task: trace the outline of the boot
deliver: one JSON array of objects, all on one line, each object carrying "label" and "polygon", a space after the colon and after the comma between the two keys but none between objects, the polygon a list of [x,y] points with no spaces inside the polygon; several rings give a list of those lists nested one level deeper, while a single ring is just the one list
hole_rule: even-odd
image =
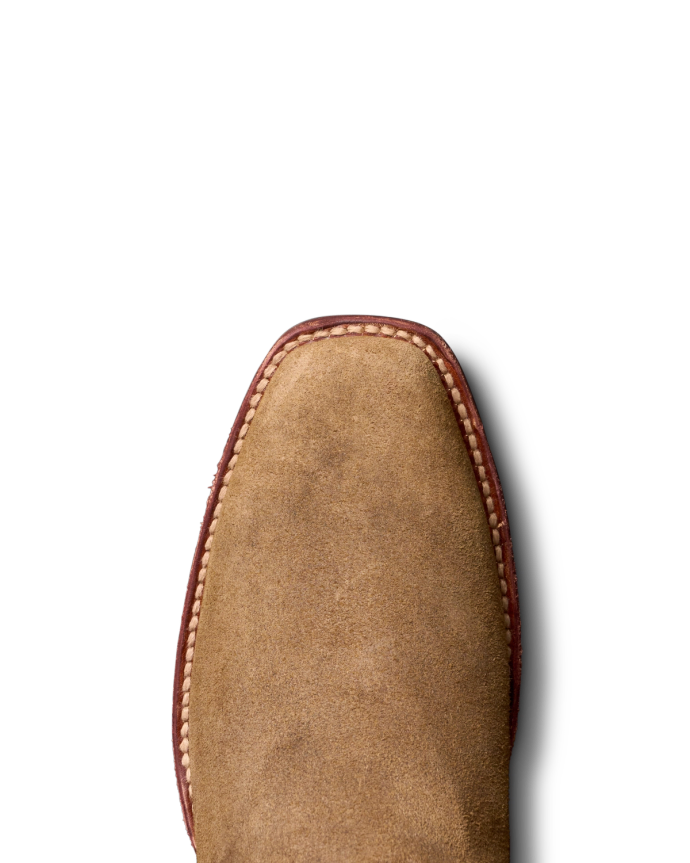
[{"label": "boot", "polygon": [[186,824],[201,863],[509,863],[508,782],[510,752],[516,726],[520,672],[519,612],[510,537],[499,479],[467,383],[451,350],[436,333],[418,324],[394,319],[352,316],[311,320],[292,328],[274,345],[252,382],[231,433],[211,492],[190,577],[177,657],[173,723],[177,776]]}]

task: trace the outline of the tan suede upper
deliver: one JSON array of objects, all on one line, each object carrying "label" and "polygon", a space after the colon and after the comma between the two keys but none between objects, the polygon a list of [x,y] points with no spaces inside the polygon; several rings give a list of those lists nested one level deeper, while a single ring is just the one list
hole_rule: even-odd
[{"label": "tan suede upper", "polygon": [[227,491],[209,559],[195,647],[189,703],[189,751],[197,854],[200,863],[425,863],[508,860],[509,670],[497,567],[479,490],[446,392],[433,365],[421,351],[401,340],[361,336],[308,343],[286,356],[259,404]]}]

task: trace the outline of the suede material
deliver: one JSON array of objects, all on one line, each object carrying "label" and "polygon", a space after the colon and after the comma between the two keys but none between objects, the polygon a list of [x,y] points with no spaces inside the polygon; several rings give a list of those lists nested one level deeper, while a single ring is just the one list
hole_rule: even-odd
[{"label": "suede material", "polygon": [[508,862],[509,674],[497,566],[479,490],[449,399],[434,367],[420,350],[402,341],[363,335],[309,343],[294,350],[280,364],[260,403],[228,488],[209,559],[191,678],[189,736],[196,844],[199,863],[383,863],[461,861]]}]

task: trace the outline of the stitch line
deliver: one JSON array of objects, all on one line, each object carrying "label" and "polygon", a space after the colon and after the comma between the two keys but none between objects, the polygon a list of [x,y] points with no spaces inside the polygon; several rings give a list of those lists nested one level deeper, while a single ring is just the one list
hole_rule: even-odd
[{"label": "stitch line", "polygon": [[192,800],[191,772],[189,754],[189,694],[196,636],[207,568],[214,537],[227,488],[258,405],[278,366],[292,350],[312,341],[343,335],[377,335],[404,340],[420,349],[434,366],[448,393],[459,418],[458,425],[466,441],[482,495],[497,565],[504,617],[507,656],[510,661],[512,636],[508,585],[505,577],[501,531],[505,522],[498,522],[492,492],[471,420],[450,372],[443,359],[438,356],[432,346],[416,335],[389,325],[353,324],[305,333],[288,343],[271,358],[249,402],[250,408],[246,414],[218,493],[217,502],[204,546],[205,552],[201,560],[188,629],[182,689],[180,744],[188,794]]}]

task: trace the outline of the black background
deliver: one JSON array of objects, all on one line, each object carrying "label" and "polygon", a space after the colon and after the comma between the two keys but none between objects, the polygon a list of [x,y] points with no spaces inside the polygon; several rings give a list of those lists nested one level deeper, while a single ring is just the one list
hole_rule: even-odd
[{"label": "black background", "polygon": [[[578,364],[563,341],[561,321],[545,315],[543,302],[518,302],[509,315],[488,291],[485,295],[396,308],[399,315],[430,325],[447,341],[459,361],[479,411],[504,492],[516,564],[523,634],[523,673],[518,730],[512,756],[510,788],[511,861],[568,859],[558,851],[567,835],[572,854],[578,846],[578,820],[607,817],[594,803],[604,790],[588,776],[582,761],[582,696],[571,616],[574,590],[571,536],[566,532],[574,489],[582,480],[573,427],[581,422],[582,391],[573,385],[573,366]],[[184,595],[184,582],[211,474],[244,391],[278,331],[320,313],[288,303],[280,304],[259,295],[244,300],[244,314],[231,297],[219,298],[202,313],[171,328],[162,324],[151,331],[141,361],[137,387],[143,395],[137,429],[142,470],[150,477],[149,525],[158,538],[157,561],[153,578],[160,664],[174,654],[177,622]],[[164,816],[155,831],[163,860],[192,860],[180,820],[173,773],[169,772],[169,703],[162,693],[160,712],[161,791]],[[384,309],[325,307],[321,313],[394,314]],[[163,674],[158,673],[158,692],[163,693]]]}]

